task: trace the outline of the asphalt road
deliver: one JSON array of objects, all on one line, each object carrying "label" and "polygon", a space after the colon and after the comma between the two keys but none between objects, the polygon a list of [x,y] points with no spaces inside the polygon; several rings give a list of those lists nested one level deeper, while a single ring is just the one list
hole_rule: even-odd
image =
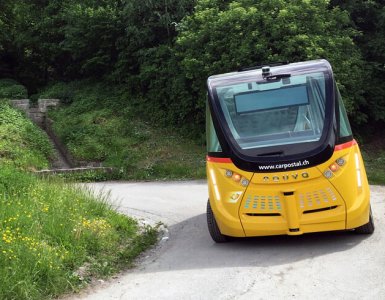
[{"label": "asphalt road", "polygon": [[123,299],[364,299],[385,299],[385,234],[384,230],[385,200],[385,187],[371,186],[372,195],[371,199],[376,228],[374,235],[357,235],[351,232],[337,232],[296,236],[279,236],[237,240],[226,244],[215,244],[211,239],[207,229],[205,213],[207,197],[207,188],[205,182],[189,182],[149,183],[102,183],[89,185],[96,191],[110,191],[110,199],[121,212],[140,218],[144,218],[152,223],[161,221],[167,225],[169,230],[168,237],[164,238],[157,249],[150,251],[142,258],[137,267],[111,280],[92,287],[70,299],[90,299],[94,300]]}]

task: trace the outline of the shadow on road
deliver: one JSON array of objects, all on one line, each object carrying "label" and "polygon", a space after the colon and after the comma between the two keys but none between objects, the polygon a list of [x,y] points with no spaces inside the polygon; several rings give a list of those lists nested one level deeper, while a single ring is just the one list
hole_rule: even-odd
[{"label": "shadow on road", "polygon": [[145,268],[143,272],[156,272],[207,268],[246,267],[266,267],[287,264],[320,256],[324,256],[333,253],[347,250],[356,246],[370,236],[357,235],[352,232],[333,232],[309,234],[298,236],[277,236],[236,239],[228,243],[222,244],[218,244],[214,243],[208,233],[205,214],[201,214],[182,222],[169,227],[170,233],[170,238],[162,248],[157,259]]}]

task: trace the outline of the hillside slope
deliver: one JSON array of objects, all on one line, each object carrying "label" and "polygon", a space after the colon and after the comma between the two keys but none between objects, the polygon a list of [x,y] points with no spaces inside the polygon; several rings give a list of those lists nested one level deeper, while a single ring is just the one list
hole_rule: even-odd
[{"label": "hillside slope", "polygon": [[158,124],[149,123],[144,118],[140,101],[131,99],[122,87],[93,82],[85,81],[84,82],[60,83],[53,85],[41,93],[40,97],[59,98],[63,100],[64,104],[60,109],[50,112],[50,116],[54,121],[54,130],[76,160],[81,164],[95,163],[110,167],[114,167],[116,171],[112,176],[116,179],[132,179],[139,180],[162,179],[189,179],[205,177],[205,148],[203,144],[199,145],[195,142],[180,136],[178,129],[166,128],[159,128]]},{"label": "hillside slope", "polygon": [[25,170],[30,170],[47,168],[49,165],[49,159],[52,158],[53,150],[46,134],[38,128],[28,119],[23,114],[23,113],[10,107],[6,100],[2,100],[0,103],[0,158],[1,156],[0,164],[5,165],[12,165]]}]

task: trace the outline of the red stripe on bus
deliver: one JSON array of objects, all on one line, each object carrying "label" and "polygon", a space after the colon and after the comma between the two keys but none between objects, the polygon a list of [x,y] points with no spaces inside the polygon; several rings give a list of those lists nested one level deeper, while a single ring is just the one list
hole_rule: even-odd
[{"label": "red stripe on bus", "polygon": [[338,151],[349,148],[355,145],[357,145],[357,143],[355,139],[354,139],[351,141],[343,144],[337,145],[335,147],[335,151]]},{"label": "red stripe on bus", "polygon": [[206,156],[206,160],[209,162],[220,163],[232,163],[231,159],[230,158],[226,158],[214,157]]},{"label": "red stripe on bus", "polygon": [[[206,156],[206,160],[209,162],[220,163],[232,163],[231,159],[230,158],[226,158],[216,157]],[[338,145],[335,146],[335,151],[338,151],[349,148],[357,144],[356,140],[352,139],[354,140]]]}]

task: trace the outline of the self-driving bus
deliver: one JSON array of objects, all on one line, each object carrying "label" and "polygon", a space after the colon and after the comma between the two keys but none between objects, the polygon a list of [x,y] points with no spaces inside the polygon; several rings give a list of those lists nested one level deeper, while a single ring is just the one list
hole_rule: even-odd
[{"label": "self-driving bus", "polygon": [[340,230],[353,230],[359,233],[373,233],[374,226],[370,204],[369,187],[363,162],[358,145],[353,137],[344,106],[329,63],[325,59],[304,62],[257,67],[235,72],[208,77],[207,134],[207,175],[209,191],[209,199],[207,205],[207,219],[209,232],[215,242],[225,242],[230,237],[251,237],[273,235],[300,235],[305,233]]}]

